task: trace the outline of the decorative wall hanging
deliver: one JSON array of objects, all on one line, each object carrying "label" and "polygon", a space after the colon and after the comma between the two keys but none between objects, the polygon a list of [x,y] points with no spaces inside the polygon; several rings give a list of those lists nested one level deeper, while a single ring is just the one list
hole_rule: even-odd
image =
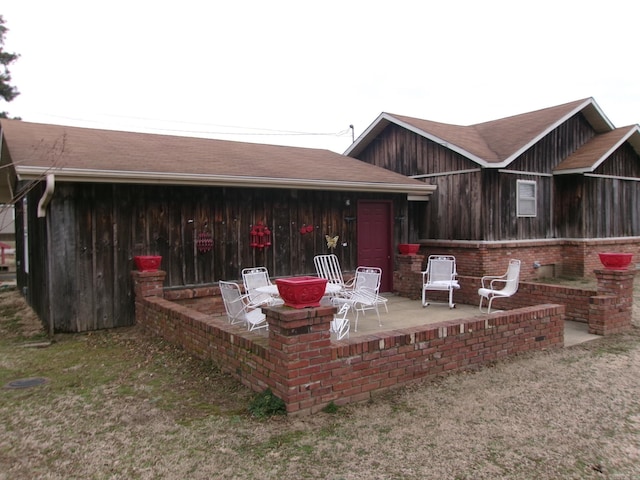
[{"label": "decorative wall hanging", "polygon": [[305,235],[307,233],[311,233],[314,229],[313,225],[303,225],[299,230],[301,235]]},{"label": "decorative wall hanging", "polygon": [[327,241],[327,247],[332,250],[336,248],[339,237],[339,236],[330,237],[329,235],[325,235],[325,237]]},{"label": "decorative wall hanging", "polygon": [[212,250],[213,244],[213,240],[212,236],[210,232],[200,232],[196,240],[196,247],[200,253],[205,253]]},{"label": "decorative wall hanging", "polygon": [[271,232],[269,228],[260,221],[252,227],[250,234],[251,240],[250,246],[254,248],[258,248],[262,249],[271,245]]}]

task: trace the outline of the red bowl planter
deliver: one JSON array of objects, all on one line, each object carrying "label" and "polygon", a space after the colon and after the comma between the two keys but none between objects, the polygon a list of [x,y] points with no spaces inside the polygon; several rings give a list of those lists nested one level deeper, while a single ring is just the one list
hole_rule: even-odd
[{"label": "red bowl planter", "polygon": [[603,253],[598,253],[601,262],[605,268],[615,270],[626,270],[630,264],[633,256],[633,254],[627,253],[621,253],[605,252]]},{"label": "red bowl planter", "polygon": [[299,309],[307,307],[319,307],[321,299],[325,293],[327,280],[319,277],[304,276],[302,277],[296,277],[280,279],[275,279],[280,296],[284,301],[285,305],[294,308]]},{"label": "red bowl planter", "polygon": [[152,271],[156,271],[159,269],[162,257],[160,256],[135,256],[134,261],[137,269],[142,272]]},{"label": "red bowl planter", "polygon": [[400,254],[409,255],[414,255],[418,252],[420,245],[418,244],[399,244],[398,246]]}]

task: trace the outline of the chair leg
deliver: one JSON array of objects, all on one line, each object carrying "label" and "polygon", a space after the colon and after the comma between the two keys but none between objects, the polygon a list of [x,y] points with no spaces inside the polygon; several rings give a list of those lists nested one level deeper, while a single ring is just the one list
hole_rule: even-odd
[{"label": "chair leg", "polygon": [[485,297],[481,295],[480,298],[480,300],[479,309],[481,313],[485,313],[482,308],[484,299]]},{"label": "chair leg", "polygon": [[429,305],[430,305],[426,297],[426,289],[423,288],[422,293],[422,306],[425,307]]},{"label": "chair leg", "polygon": [[[497,297],[493,295],[489,295],[488,297],[481,296],[480,300],[479,309],[482,313],[490,314],[491,310],[491,306],[493,299]],[[488,303],[486,312],[482,310],[483,301],[486,297]]]},{"label": "chair leg", "polygon": [[491,310],[491,305],[494,298],[497,298],[493,296],[492,295],[489,299],[487,313],[490,314]]}]

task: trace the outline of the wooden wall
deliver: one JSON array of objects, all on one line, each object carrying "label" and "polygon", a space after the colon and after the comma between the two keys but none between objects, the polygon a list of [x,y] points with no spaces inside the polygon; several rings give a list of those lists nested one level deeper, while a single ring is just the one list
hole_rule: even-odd
[{"label": "wooden wall", "polygon": [[[408,219],[409,241],[414,242],[420,239],[463,239],[476,240],[482,238],[482,225],[479,210],[481,199],[481,178],[479,172],[437,176],[422,179],[429,184],[436,185],[437,189],[428,202],[418,202],[410,204],[410,215]],[[395,125],[391,124],[357,157],[361,160],[408,176],[454,172],[478,168],[478,165],[455,152],[421,136]]]},{"label": "wooden wall", "polygon": [[559,175],[555,177],[556,214],[556,228],[559,237],[574,238],[602,238],[640,236],[640,159],[630,145],[624,144],[593,172],[595,176],[571,175]]},{"label": "wooden wall", "polygon": [[[357,202],[361,199],[394,199],[394,215],[399,218],[406,217],[406,195],[384,195],[364,193],[294,190],[115,185],[57,183],[46,219],[36,219],[35,209],[42,193],[42,188],[36,188],[29,196],[29,225],[30,273],[19,273],[19,284],[26,287],[28,298],[41,318],[53,319],[56,331],[82,331],[131,325],[134,319],[130,272],[135,269],[133,257],[137,255],[162,255],[161,269],[167,272],[165,286],[203,285],[223,280],[241,280],[241,269],[251,266],[266,266],[273,277],[316,273],[312,260],[316,254],[336,253],[345,272],[357,267]],[[259,220],[272,229],[272,246],[256,250],[250,246],[250,229]],[[207,252],[199,252],[196,241],[200,232],[208,232],[213,238],[213,249]],[[395,242],[406,241],[406,227],[398,221],[393,232]],[[339,236],[338,247],[332,252],[327,246],[325,235]],[[313,225],[313,231],[302,235],[299,228]]]},{"label": "wooden wall", "polygon": [[[633,179],[640,179],[640,157],[629,145],[625,144],[593,173],[627,178],[616,178],[554,175],[553,168],[597,134],[582,114],[578,113],[535,143],[501,171],[497,168],[484,168],[454,152],[419,135],[392,124],[385,128],[372,143],[365,148],[358,159],[407,175],[432,175],[423,180],[438,187],[427,203],[410,205],[408,223],[409,241],[428,240],[473,240],[496,241],[558,238],[602,238],[640,235],[640,182]],[[517,217],[517,180],[535,181],[537,188],[537,215],[533,217]]]}]

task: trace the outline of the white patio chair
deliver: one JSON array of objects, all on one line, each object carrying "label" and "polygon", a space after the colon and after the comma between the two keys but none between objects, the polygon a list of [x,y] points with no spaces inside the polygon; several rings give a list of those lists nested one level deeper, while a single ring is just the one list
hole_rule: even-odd
[{"label": "white patio chair", "polygon": [[460,288],[457,278],[456,263],[455,257],[444,255],[433,255],[429,256],[426,270],[422,272],[423,281],[422,290],[422,304],[424,308],[430,304],[427,300],[427,291],[448,291],[448,302],[449,308],[454,308],[453,297],[453,291]]},{"label": "white patio chair", "polygon": [[341,287],[341,291],[336,295],[341,295],[351,290],[353,285],[354,279],[345,283],[338,258],[335,254],[325,254],[323,255],[318,255],[314,257],[314,263],[318,277],[327,279],[328,283],[339,285]]},{"label": "white patio chair", "polygon": [[367,267],[361,266],[356,269],[356,273],[354,279],[353,289],[343,294],[343,296],[336,297],[332,300],[334,305],[341,305],[348,304],[356,312],[354,332],[357,332],[358,321],[360,312],[364,315],[367,310],[375,310],[378,320],[380,326],[382,326],[379,310],[379,305],[384,305],[388,313],[387,299],[379,295],[379,291],[382,271],[379,267]]},{"label": "white patio chair", "polygon": [[268,271],[266,267],[250,267],[242,270],[242,278],[245,291],[249,296],[251,306],[256,307],[264,305],[270,306],[281,305],[285,302],[277,296],[273,296],[267,293],[258,292],[256,289],[260,287],[271,286],[272,282],[270,280]]},{"label": "white patio chair", "polygon": [[344,303],[333,319],[330,324],[330,332],[336,335],[337,340],[340,340],[345,337],[349,338],[350,322],[349,318],[347,316],[349,312],[350,308],[350,304]]},{"label": "white patio chair", "polygon": [[219,281],[219,286],[229,322],[233,324],[244,322],[250,332],[251,331],[264,328],[268,330],[268,325],[266,317],[260,308],[252,309],[249,302],[249,298],[248,294],[242,294],[239,286],[236,282]]},{"label": "white patio chair", "polygon": [[492,301],[496,298],[504,298],[512,296],[517,292],[519,284],[520,260],[510,259],[507,271],[504,275],[498,276],[483,276],[481,280],[482,287],[478,291],[480,298],[479,308],[481,313],[484,299],[488,299],[487,311],[483,313],[490,313]]}]

